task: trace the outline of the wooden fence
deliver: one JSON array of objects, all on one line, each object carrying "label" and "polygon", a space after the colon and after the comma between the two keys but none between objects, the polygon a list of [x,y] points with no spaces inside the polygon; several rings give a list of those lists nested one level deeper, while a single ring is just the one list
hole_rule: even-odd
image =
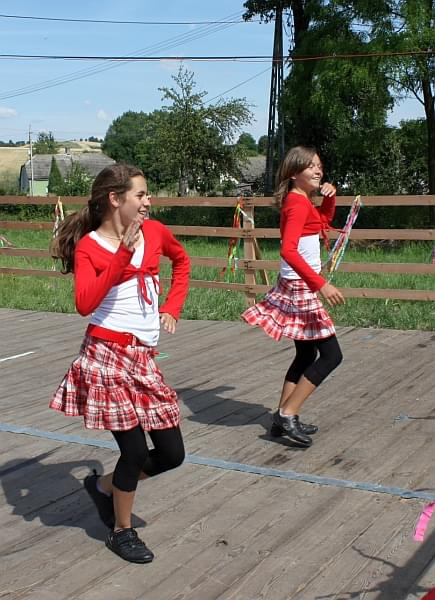
[{"label": "wooden fence", "polygon": [[[261,260],[256,249],[256,240],[279,238],[279,229],[255,227],[254,210],[273,206],[273,198],[249,197],[244,199],[244,210],[248,218],[244,219],[243,227],[239,229],[233,227],[170,226],[173,233],[179,236],[201,236],[227,238],[240,238],[243,242],[243,257],[238,260],[237,268],[244,273],[244,283],[234,283],[223,281],[191,280],[190,285],[194,287],[232,290],[244,293],[249,304],[253,304],[256,294],[267,292],[270,286],[265,281],[265,270],[279,270],[279,260]],[[435,264],[399,263],[363,263],[341,262],[339,270],[343,272],[390,273],[435,275]],[[351,233],[350,240],[423,240],[434,241],[434,229],[362,229],[354,228]],[[340,288],[346,297],[376,298],[410,300],[435,300],[434,290],[359,288]],[[152,202],[153,206],[168,207],[180,206],[189,207],[236,207],[236,198],[186,197],[188,198],[153,198]],[[370,196],[362,197],[363,206],[435,206],[435,196]],[[0,205],[9,205],[31,204],[40,205],[57,204],[57,197],[0,196]],[[0,221],[0,229],[13,230],[53,230],[53,222],[27,221]],[[49,258],[48,249],[35,249],[8,247],[1,247],[0,255],[26,257]],[[35,269],[0,267],[0,274],[56,277],[63,276],[58,271]],[[228,263],[227,258],[191,256],[192,265],[211,267],[224,268]],[[67,205],[83,205],[88,201],[85,197],[65,197],[60,200]],[[337,206],[350,206],[354,197],[340,196],[337,200]],[[330,231],[330,236],[333,240],[338,234]],[[262,283],[257,283],[258,274],[262,275]]]}]

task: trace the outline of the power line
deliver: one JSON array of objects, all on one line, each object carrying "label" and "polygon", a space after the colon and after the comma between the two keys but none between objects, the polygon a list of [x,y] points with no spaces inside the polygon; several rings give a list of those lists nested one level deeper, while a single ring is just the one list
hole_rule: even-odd
[{"label": "power line", "polygon": [[[7,99],[29,94],[61,85],[84,78],[109,70],[123,66],[124,62],[113,62],[113,64],[106,65],[102,67],[98,66],[89,67],[61,76],[19,88],[3,92],[0,96],[0,100]],[[134,57],[145,52],[169,50],[185,43],[197,40],[232,27],[232,25],[213,25],[201,27],[195,31],[187,33],[178,34],[161,42],[138,50],[132,53]],[[228,15],[228,19],[236,17],[242,13],[239,12]]]},{"label": "power line", "polygon": [[69,18],[41,17],[36,16],[14,15],[0,14],[0,18],[22,19],[31,20],[82,23],[113,24],[120,25],[124,24],[133,25],[199,25],[222,24],[234,24],[256,22],[260,22],[260,20],[254,20],[246,21],[242,19],[234,20],[221,20],[199,21],[134,21],[112,20],[85,19]]},{"label": "power line", "polygon": [[[0,54],[0,59],[33,60],[70,60],[85,61],[89,60],[96,61],[137,62],[180,61],[198,61],[221,62],[231,61],[250,62],[261,62],[274,60],[272,56],[262,55],[247,55],[213,56],[202,55],[192,56],[127,56],[75,55],[43,55],[9,54]],[[382,57],[431,55],[435,54],[435,50],[429,49],[427,50],[403,51],[392,52],[388,51],[382,52],[354,53],[336,53],[325,55],[306,55],[289,57],[285,60],[289,62],[300,62],[318,60],[350,59]]]},{"label": "power line", "polygon": [[252,80],[271,70],[271,67],[267,67],[269,68],[263,70],[247,79],[217,95],[211,98],[206,100],[205,103],[209,103],[217,99],[238,88]]}]

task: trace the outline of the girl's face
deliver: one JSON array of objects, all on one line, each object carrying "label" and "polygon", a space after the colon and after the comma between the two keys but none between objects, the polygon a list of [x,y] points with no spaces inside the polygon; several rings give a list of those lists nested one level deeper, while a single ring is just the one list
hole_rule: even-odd
[{"label": "girl's face", "polygon": [[149,218],[149,210],[151,205],[150,198],[148,194],[147,183],[144,177],[140,176],[136,176],[131,179],[132,187],[123,194],[119,207],[119,214],[122,224],[126,227],[141,214],[144,220]]},{"label": "girl's face", "polygon": [[310,165],[299,173],[292,176],[293,186],[294,191],[298,190],[308,195],[309,195],[315,191],[319,190],[323,173],[323,167],[319,157],[316,153],[312,158]]}]

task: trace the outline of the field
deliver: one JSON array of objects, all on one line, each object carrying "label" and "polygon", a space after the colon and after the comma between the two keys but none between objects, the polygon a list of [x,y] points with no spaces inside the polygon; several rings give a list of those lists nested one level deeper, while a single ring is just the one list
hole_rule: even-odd
[{"label": "field", "polygon": [[18,177],[19,175],[21,166],[28,160],[28,147],[0,147],[0,178],[4,178],[6,174]]},{"label": "field", "polygon": [[[29,147],[27,145],[23,147],[0,147],[0,180],[11,176],[18,177],[19,175],[21,166],[26,162],[29,157]],[[63,153],[67,147],[72,152],[101,152],[101,144],[97,142],[92,142],[68,141],[66,142],[59,142],[59,152]]]},{"label": "field", "polygon": [[[435,303],[411,301],[359,299],[348,299],[345,305],[330,310],[337,324],[361,327],[385,327],[403,329],[435,330]],[[28,309],[59,312],[73,312],[72,281],[68,278],[22,277],[3,275],[0,281],[0,306],[7,308]],[[183,313],[183,318],[217,320],[237,320],[245,305],[244,297],[241,293],[225,290],[191,288]],[[382,249],[376,247],[360,248],[349,248],[346,254],[346,261],[383,262],[404,262],[427,263],[431,260],[432,245],[428,242],[413,242]],[[415,289],[434,289],[434,280],[432,276],[424,275],[345,273],[337,272],[333,282],[339,287],[369,287]],[[4,235],[15,247],[30,248],[48,248],[50,232],[0,231],[0,235]],[[190,256],[226,256],[228,242],[200,239],[183,240]],[[0,256],[0,266],[13,266],[27,268],[55,268],[52,260]],[[219,270],[205,267],[193,267],[192,279],[219,280]],[[262,246],[263,256],[267,259],[278,258],[278,245],[272,242]],[[229,280],[243,281],[243,274],[237,271]],[[162,269],[162,276],[168,275],[170,269],[164,265]],[[273,282],[276,274],[271,271],[269,279]]]}]

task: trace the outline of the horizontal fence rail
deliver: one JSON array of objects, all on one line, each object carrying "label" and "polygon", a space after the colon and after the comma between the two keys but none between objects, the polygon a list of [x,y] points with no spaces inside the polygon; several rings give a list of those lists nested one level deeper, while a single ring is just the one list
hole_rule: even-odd
[{"label": "horizontal fence rail", "polygon": [[[258,239],[279,239],[280,235],[279,228],[257,228],[254,224],[254,208],[270,207],[274,205],[274,198],[248,197],[243,199],[243,208],[247,217],[242,228],[203,226],[174,225],[169,227],[176,236],[197,236],[217,238],[235,238],[243,242],[244,257],[237,259],[237,269],[243,273],[244,281],[239,283],[219,280],[190,280],[191,287],[230,290],[244,293],[249,304],[253,303],[257,294],[265,293],[270,287],[266,271],[279,271],[279,260],[263,260],[256,249]],[[340,272],[355,273],[386,273],[410,275],[435,275],[435,265],[428,263],[388,263],[342,262],[339,268]],[[347,298],[372,298],[410,300],[426,300],[435,301],[435,290],[362,288],[345,287],[340,289]],[[350,236],[350,240],[420,240],[433,241],[435,237],[433,229],[362,229],[354,228]],[[237,197],[201,197],[161,198],[157,197],[152,199],[152,205],[159,207],[208,207],[235,208]],[[435,196],[431,195],[424,196],[406,195],[402,196],[368,196],[360,198],[364,206],[435,206]],[[87,197],[50,197],[0,196],[0,205],[55,205],[59,200],[67,207],[74,206],[76,210],[87,203]],[[20,230],[43,231],[52,231],[54,223],[45,221],[23,221],[1,220],[0,229],[13,231]],[[21,257],[27,259],[51,259],[48,249],[6,247],[0,247],[0,256]],[[66,277],[58,271],[40,268],[0,267],[0,274],[6,275],[25,276]],[[191,262],[193,266],[216,268],[220,271],[229,265],[227,258],[191,256]],[[351,206],[354,196],[338,196],[336,206]],[[333,231],[327,233],[332,240],[340,234]],[[162,263],[168,263],[168,259],[162,257]],[[170,282],[166,278],[162,278],[162,282]],[[256,283],[259,278],[263,283]]]}]

